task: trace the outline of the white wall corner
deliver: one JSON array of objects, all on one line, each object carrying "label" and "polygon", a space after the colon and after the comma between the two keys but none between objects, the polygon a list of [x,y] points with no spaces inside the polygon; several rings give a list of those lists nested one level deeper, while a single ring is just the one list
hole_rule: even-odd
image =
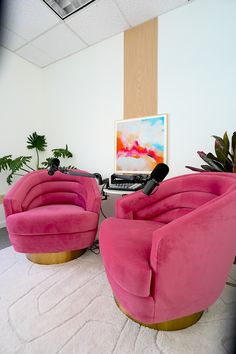
[{"label": "white wall corner", "polygon": [[4,213],[3,207],[4,206],[0,205],[0,228],[2,228],[6,226],[5,216]]},{"label": "white wall corner", "polygon": [[5,220],[1,220],[0,223],[0,229],[6,227],[6,223]]}]

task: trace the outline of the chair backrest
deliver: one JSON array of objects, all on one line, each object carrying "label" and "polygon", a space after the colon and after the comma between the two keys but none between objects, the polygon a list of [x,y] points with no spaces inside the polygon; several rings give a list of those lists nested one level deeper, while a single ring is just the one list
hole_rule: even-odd
[{"label": "chair backrest", "polygon": [[[170,197],[178,192],[182,194],[189,193],[193,201],[186,200],[192,211],[168,223],[154,232],[152,238],[152,246],[150,258],[150,264],[154,273],[152,280],[152,294],[158,298],[156,312],[163,311],[163,316],[167,316],[164,312],[170,309],[172,318],[177,318],[183,316],[184,306],[189,309],[189,314],[206,308],[214,302],[219,296],[224,287],[236,253],[236,174],[230,173],[199,173],[201,174],[186,175],[169,181],[175,185],[169,192]],[[210,199],[204,203],[203,198],[197,199],[196,193],[205,193]],[[186,206],[185,197],[175,206]],[[167,181],[164,185],[166,193],[166,186],[173,186]]]},{"label": "chair backrest", "polygon": [[[99,189],[95,180],[91,178],[75,176],[72,176],[58,172],[51,176],[49,176],[47,170],[40,170],[29,173],[21,178],[7,194],[4,200],[4,205],[6,216],[15,212],[23,211],[45,205],[54,204],[70,204],[77,205],[87,210],[98,212],[100,207],[99,201],[101,200]],[[82,172],[84,171],[76,170]]]},{"label": "chair backrest", "polygon": [[156,193],[155,192],[156,197],[150,198],[150,203],[142,208],[133,212],[133,219],[147,219],[167,223],[187,214],[204,204],[225,193],[229,190],[236,187],[236,174],[230,173],[199,173],[197,174],[192,174],[184,175],[167,180],[160,185]]}]

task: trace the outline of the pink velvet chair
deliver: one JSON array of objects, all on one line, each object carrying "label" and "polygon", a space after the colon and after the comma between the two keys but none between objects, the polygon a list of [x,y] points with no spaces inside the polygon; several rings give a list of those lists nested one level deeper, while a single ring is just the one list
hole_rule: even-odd
[{"label": "pink velvet chair", "polygon": [[49,176],[47,170],[40,170],[28,174],[20,178],[17,182],[4,198],[4,205],[7,227],[12,245],[17,252],[27,253],[29,259],[35,262],[44,264],[59,263],[75,258],[84,252],[87,247],[91,246],[95,238],[97,230],[101,201],[100,191],[96,181],[91,178],[72,176],[56,172],[53,176]]},{"label": "pink velvet chair", "polygon": [[161,184],[156,192],[149,196],[144,195],[142,191],[120,198],[117,202],[116,209],[116,217],[110,218],[103,222],[100,229],[100,248],[107,276],[113,291],[117,303],[121,310],[135,321],[153,328],[171,330],[184,328],[196,322],[201,316],[202,312],[215,302],[223,290],[227,276],[231,268],[236,252],[236,173],[201,173],[185,175],[167,180]]}]

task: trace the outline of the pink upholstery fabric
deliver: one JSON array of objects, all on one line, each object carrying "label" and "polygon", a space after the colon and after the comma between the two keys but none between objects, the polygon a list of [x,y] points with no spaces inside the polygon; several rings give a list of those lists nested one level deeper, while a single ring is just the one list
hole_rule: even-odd
[{"label": "pink upholstery fabric", "polygon": [[101,200],[99,189],[95,180],[83,177],[71,176],[57,172],[53,176],[49,176],[46,170],[31,172],[20,179],[4,198],[4,206],[8,230],[11,241],[16,251],[28,253],[44,253],[85,248],[91,245],[95,239],[98,223]]},{"label": "pink upholstery fabric", "polygon": [[[121,220],[114,218],[110,218],[102,223],[100,231],[100,237],[108,233],[106,240],[102,249],[102,254],[106,260],[107,264],[106,272],[110,274],[116,274],[115,280],[120,287],[130,293],[142,297],[149,296],[152,276],[152,270],[149,264],[150,255],[152,243],[152,233],[164,224],[151,221],[134,220]],[[112,233],[110,231],[112,227]]]},{"label": "pink upholstery fabric", "polygon": [[[47,205],[34,208],[22,213],[18,213],[8,216],[7,221],[8,231],[11,233],[25,235],[56,234],[81,232],[93,230],[97,228],[98,218],[98,214],[85,210],[79,206],[67,204],[56,204],[54,205]],[[30,219],[30,225],[28,224]]]},{"label": "pink upholstery fabric", "polygon": [[[102,223],[100,233],[100,247],[107,275],[114,293],[118,300],[133,317],[142,322],[151,323],[162,322],[189,315],[205,309],[217,300],[222,290],[236,252],[236,174],[224,173],[199,173],[176,177],[163,182],[153,195],[147,196],[140,191],[118,199],[116,207],[116,218],[111,218]],[[137,221],[141,222],[139,227]]]}]

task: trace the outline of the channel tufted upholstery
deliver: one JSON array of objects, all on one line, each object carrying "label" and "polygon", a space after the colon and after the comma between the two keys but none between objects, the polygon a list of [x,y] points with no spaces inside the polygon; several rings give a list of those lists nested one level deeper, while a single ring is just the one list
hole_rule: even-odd
[{"label": "channel tufted upholstery", "polygon": [[22,177],[7,194],[4,199],[4,205],[7,227],[11,241],[15,250],[19,252],[30,253],[38,253],[59,252],[67,250],[74,250],[86,248],[92,244],[96,236],[101,200],[99,189],[95,180],[90,178],[66,175],[58,172],[51,176],[48,175],[47,170],[40,170],[28,174]]},{"label": "channel tufted upholstery", "polygon": [[230,173],[209,173],[205,172],[180,176],[161,183],[159,187],[152,195],[148,196],[141,191],[123,197],[118,200],[116,206],[116,217],[105,220],[101,225],[99,238],[101,252],[107,275],[115,297],[119,304],[136,320],[146,323],[158,323],[184,317],[203,310],[216,301],[224,287],[227,276],[231,268],[236,252],[236,174]]}]

